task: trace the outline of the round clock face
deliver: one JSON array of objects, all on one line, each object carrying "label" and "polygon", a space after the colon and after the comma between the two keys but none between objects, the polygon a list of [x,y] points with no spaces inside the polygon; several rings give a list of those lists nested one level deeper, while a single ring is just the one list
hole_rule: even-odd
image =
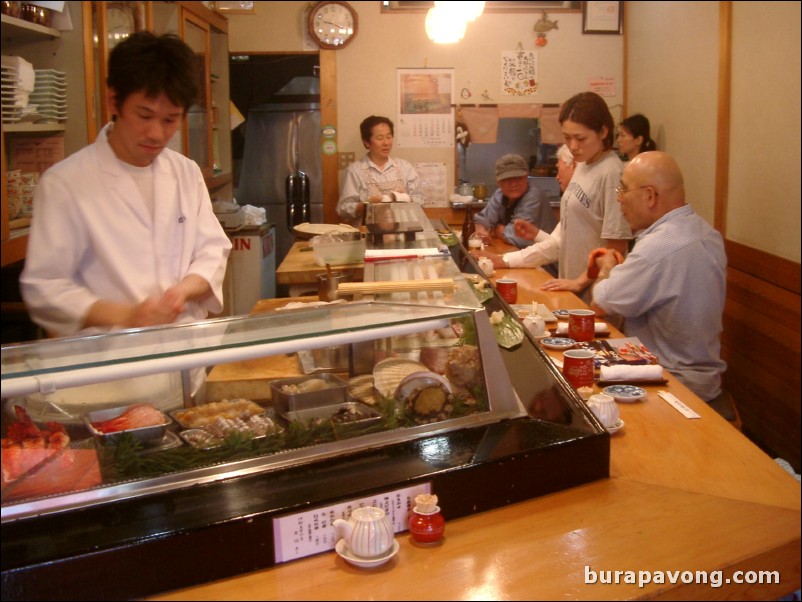
[{"label": "round clock face", "polygon": [[308,24],[309,33],[315,41],[321,48],[332,49],[344,48],[357,34],[357,15],[353,8],[345,2],[335,1],[323,1],[313,7],[310,13]]}]

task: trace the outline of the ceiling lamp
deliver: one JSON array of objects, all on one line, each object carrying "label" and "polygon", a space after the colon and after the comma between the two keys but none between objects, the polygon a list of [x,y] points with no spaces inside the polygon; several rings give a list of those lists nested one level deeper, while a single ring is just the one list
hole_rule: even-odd
[{"label": "ceiling lamp", "polygon": [[465,16],[459,6],[461,2],[436,2],[434,7],[427,12],[425,23],[425,31],[430,40],[438,44],[451,44],[459,42],[465,35],[467,23]]},{"label": "ceiling lamp", "polygon": [[[472,22],[480,16],[482,15],[485,7],[485,1],[464,1],[453,3],[463,6],[463,12],[467,22]],[[435,1],[435,5],[439,4]]]}]

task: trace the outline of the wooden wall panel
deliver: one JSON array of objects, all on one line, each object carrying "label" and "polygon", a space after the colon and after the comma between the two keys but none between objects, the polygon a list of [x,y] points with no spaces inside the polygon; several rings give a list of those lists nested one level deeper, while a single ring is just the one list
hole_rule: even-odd
[{"label": "wooden wall panel", "polygon": [[801,411],[800,394],[800,265],[729,241],[727,247],[729,264],[727,282],[727,298],[724,315],[724,330],[722,338],[722,357],[729,363],[724,384],[733,396],[741,416],[744,433],[771,454],[786,459],[800,472],[801,439],[800,426]]}]

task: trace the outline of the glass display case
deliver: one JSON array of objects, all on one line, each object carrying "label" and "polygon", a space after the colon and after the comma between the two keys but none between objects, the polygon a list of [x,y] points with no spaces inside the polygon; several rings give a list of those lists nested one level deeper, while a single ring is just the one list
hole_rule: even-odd
[{"label": "glass display case", "polygon": [[[456,285],[448,293],[424,298],[386,295],[374,300],[315,304],[261,314],[12,345],[2,347],[3,449],[2,514],[2,599],[45,599],[134,598],[265,567],[281,562],[275,521],[295,513],[374,496],[382,499],[403,488],[425,486],[437,493],[445,519],[454,519],[609,476],[609,436],[528,335],[515,345],[503,344],[489,314],[510,308],[494,294],[481,300],[450,254],[408,262],[409,274],[395,275],[391,262],[376,262],[373,277],[380,278],[450,277]],[[245,430],[217,432],[211,428],[233,404],[248,408]],[[131,407],[150,406],[166,419],[149,423],[128,422]],[[121,433],[106,429],[107,422],[124,421]],[[270,425],[260,432],[252,424],[256,417]]]}]

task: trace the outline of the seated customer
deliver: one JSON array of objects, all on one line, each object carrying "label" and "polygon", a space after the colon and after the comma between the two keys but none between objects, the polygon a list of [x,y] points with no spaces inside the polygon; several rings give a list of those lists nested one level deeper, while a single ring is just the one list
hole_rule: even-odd
[{"label": "seated customer", "polygon": [[519,248],[525,247],[531,244],[532,240],[516,236],[514,224],[515,220],[523,220],[532,223],[545,230],[551,232],[557,223],[545,194],[539,189],[529,183],[528,176],[529,170],[526,161],[518,155],[508,154],[499,158],[495,164],[496,177],[499,189],[494,192],[487,204],[474,218],[477,236],[488,242],[492,238],[498,238]]},{"label": "seated customer", "polygon": [[357,227],[364,223],[365,203],[378,203],[388,199],[391,193],[403,193],[409,196],[410,201],[423,204],[424,200],[418,189],[419,185],[419,177],[413,165],[406,160],[389,157],[393,148],[394,126],[392,121],[387,117],[371,115],[360,123],[360,135],[367,152],[362,159],[349,165],[345,175],[337,208],[338,215],[345,222]]},{"label": "seated customer", "polygon": [[664,152],[654,151],[639,154],[625,167],[617,193],[622,212],[634,232],[642,230],[633,249],[621,264],[612,252],[596,253],[596,266],[599,270],[592,292],[592,306],[599,313],[624,317],[626,335],[637,337],[660,359],[660,363],[701,399],[711,402],[721,394],[721,377],[727,366],[720,356],[720,342],[726,283],[726,257],[722,237],[686,203],[682,173],[673,158]]}]

